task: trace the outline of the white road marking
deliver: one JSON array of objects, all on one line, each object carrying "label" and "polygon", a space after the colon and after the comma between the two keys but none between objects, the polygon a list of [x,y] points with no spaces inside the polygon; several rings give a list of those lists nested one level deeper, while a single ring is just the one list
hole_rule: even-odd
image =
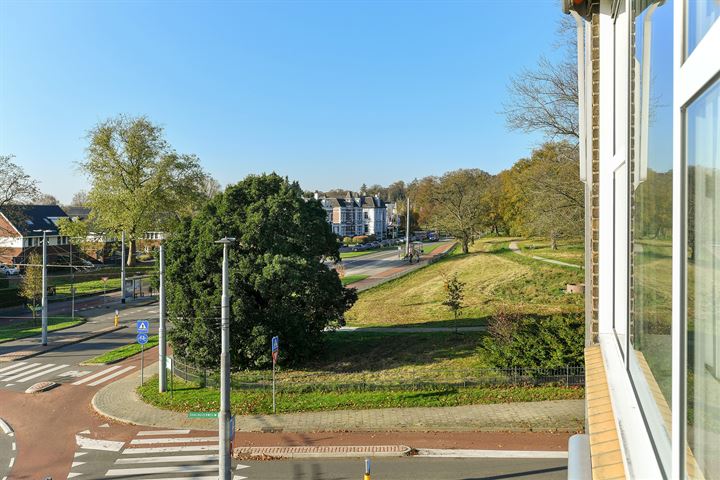
[{"label": "white road marking", "polygon": [[9,387],[15,385],[14,383],[9,383],[11,384],[6,384],[6,387]]},{"label": "white road marking", "polygon": [[129,443],[133,445],[144,444],[153,444],[176,443],[189,443],[212,442],[218,442],[219,440],[217,436],[210,437],[196,437],[174,438],[159,438],[137,439],[133,440]]},{"label": "white road marking", "polygon": [[239,464],[236,466],[236,470],[238,470],[246,468],[250,468],[250,466],[249,465],[245,465]]},{"label": "white road marking", "polygon": [[23,377],[28,374],[38,372],[54,366],[56,364],[40,364],[40,366],[30,369],[18,374],[8,377],[4,378],[3,381],[8,381],[15,380],[19,378]]},{"label": "white road marking", "polygon": [[115,465],[137,464],[160,463],[165,463],[180,462],[184,463],[208,461],[217,461],[220,455],[214,454],[212,455],[196,455],[174,456],[155,457],[135,458],[131,458],[127,457],[116,460]]},{"label": "white road marking", "polygon": [[7,371],[1,374],[0,373],[0,377],[5,377],[5,376],[14,374],[23,370],[25,370],[36,367],[42,364],[36,363],[32,363],[20,367],[14,366],[14,369],[12,370]]},{"label": "white road marking", "polygon": [[13,431],[9,424],[4,420],[0,417],[0,428],[6,435],[10,435]]},{"label": "white road marking", "polygon": [[111,379],[129,371],[135,368],[135,366],[130,366],[115,372],[111,374],[93,382],[88,384],[88,386],[96,386],[101,384]]},{"label": "white road marking", "polygon": [[14,452],[16,449],[16,443],[14,442],[12,442],[11,448]]},{"label": "white road marking", "polygon": [[[186,479],[191,478],[194,480],[217,480],[218,476],[216,475],[214,476],[203,476],[181,477],[163,477],[163,479],[161,480],[188,480]],[[234,480],[243,479],[247,478],[245,477],[235,477]]]},{"label": "white road marking", "polygon": [[188,434],[191,430],[157,430],[153,431],[141,431],[137,433],[137,436],[142,436],[163,435],[171,435],[176,434],[180,435],[184,434]]},{"label": "white road marking", "polygon": [[74,472],[70,472],[67,477],[69,480],[69,478],[73,478],[84,474],[80,473]]},{"label": "white road marking", "polygon": [[64,372],[59,375],[61,377],[71,377],[76,378],[81,377],[88,374],[92,372],[93,371],[83,371],[74,370],[70,371]]},{"label": "white road marking", "polygon": [[126,469],[116,469],[108,470],[105,476],[146,475],[168,473],[194,473],[216,471],[218,469],[217,465],[205,465],[201,466],[178,466],[156,467],[146,467]]},{"label": "white road marking", "polygon": [[72,385],[79,385],[98,377],[103,375],[113,370],[120,368],[120,367],[121,366],[118,365],[111,367],[104,369],[92,375],[85,377],[80,380],[73,383]]},{"label": "white road marking", "polygon": [[71,466],[71,468],[85,464],[87,462],[73,462]]},{"label": "white road marking", "polygon": [[76,452],[74,455],[75,458],[82,456],[88,453],[86,452]]},{"label": "white road marking", "polygon": [[116,452],[121,450],[124,445],[124,442],[120,442],[105,440],[101,440],[91,439],[77,435],[75,436],[76,444],[80,447],[85,449],[94,450],[114,451]]},{"label": "white road marking", "polygon": [[108,428],[110,427],[108,423],[107,423],[100,425],[99,428]]},{"label": "white road marking", "polygon": [[15,458],[13,456],[10,460],[9,465],[10,469],[11,468],[13,467]]},{"label": "white road marking", "polygon": [[452,449],[418,449],[416,456],[421,457],[469,458],[547,458],[564,459],[568,458],[568,451],[523,451],[501,450],[474,450]]},{"label": "white road marking", "polygon": [[64,368],[68,367],[70,365],[61,365],[48,369],[44,370],[38,373],[17,380],[18,383],[22,383],[29,380],[49,373]]},{"label": "white road marking", "polygon": [[1,368],[0,367],[0,372],[13,369],[25,364],[27,362],[13,362],[13,364],[7,367]]},{"label": "white road marking", "polygon": [[193,446],[177,446],[157,447],[135,448],[128,448],[123,451],[122,454],[141,454],[164,453],[186,452],[209,451],[219,451],[219,445],[195,445]]},{"label": "white road marking", "polygon": [[90,432],[90,430],[85,430],[78,433],[82,434],[89,434]]}]

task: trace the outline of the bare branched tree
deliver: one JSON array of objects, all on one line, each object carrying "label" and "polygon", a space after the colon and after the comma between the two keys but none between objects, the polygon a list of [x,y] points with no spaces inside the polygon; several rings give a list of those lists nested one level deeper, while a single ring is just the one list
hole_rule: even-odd
[{"label": "bare branched tree", "polygon": [[9,155],[0,155],[0,185],[2,185],[2,189],[0,189],[0,208],[10,204],[28,203],[33,201],[39,194],[36,180],[32,179],[21,167],[12,161],[15,156]]},{"label": "bare branched tree", "polygon": [[578,114],[578,96],[576,42],[574,25],[570,17],[563,17],[558,26],[556,48],[566,50],[561,60],[553,61],[544,56],[540,57],[535,69],[525,69],[511,79],[508,88],[509,99],[503,104],[503,112],[509,129],[530,132],[540,131],[550,139],[565,140],[576,143],[579,137]]}]

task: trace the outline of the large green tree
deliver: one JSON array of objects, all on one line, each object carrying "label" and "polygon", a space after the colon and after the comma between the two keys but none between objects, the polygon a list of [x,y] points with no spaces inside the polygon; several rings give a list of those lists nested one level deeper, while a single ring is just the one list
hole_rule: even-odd
[{"label": "large green tree", "polygon": [[318,200],[304,200],[299,185],[275,174],[248,177],[217,195],[193,218],[185,218],[167,241],[168,310],[173,326],[170,337],[175,353],[205,367],[217,367],[220,356],[221,246],[213,242],[223,237],[236,237],[236,242],[230,248],[229,260],[231,352],[234,368],[261,366],[270,362],[270,343],[272,336],[279,335],[282,343],[281,358],[288,362],[296,362],[313,356],[321,348],[324,329],[342,324],[345,311],[355,302],[356,292],[343,287],[336,272],[321,262],[322,257],[339,260],[337,241],[326,220],[324,211]]},{"label": "large green tree", "polygon": [[85,160],[80,163],[81,169],[89,176],[91,183],[87,204],[91,209],[91,219],[95,227],[108,234],[119,235],[124,230],[128,239],[128,264],[132,266],[134,259],[135,241],[143,236],[147,231],[168,230],[181,214],[188,213],[198,208],[207,198],[204,192],[207,176],[203,171],[196,156],[177,153],[164,138],[163,129],[145,117],[130,117],[121,115],[99,123],[88,133],[89,143]]}]

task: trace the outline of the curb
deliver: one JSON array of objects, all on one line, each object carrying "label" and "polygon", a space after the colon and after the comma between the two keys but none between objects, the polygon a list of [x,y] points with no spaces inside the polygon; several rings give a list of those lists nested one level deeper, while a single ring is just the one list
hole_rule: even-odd
[{"label": "curb", "polygon": [[433,449],[422,448],[414,450],[413,455],[418,457],[433,458],[500,458],[533,459],[568,459],[568,451],[528,451],[506,450],[483,450],[461,449]]},{"label": "curb", "polygon": [[14,432],[10,425],[9,425],[4,419],[0,418],[0,429],[7,435],[12,436]]},{"label": "curb", "polygon": [[381,446],[302,446],[280,447],[242,447],[233,449],[233,458],[240,458],[257,457],[284,458],[354,458],[371,456],[372,457],[400,457],[407,456],[413,451],[410,447],[403,445],[383,445]]},{"label": "curb", "polygon": [[0,362],[9,362],[27,359],[52,351],[65,347],[65,346],[80,343],[93,338],[122,329],[128,327],[125,325],[121,325],[117,327],[110,327],[93,333],[89,335],[58,344],[48,346],[40,351],[32,352],[28,352],[24,355],[14,356],[10,354],[4,354],[11,358],[6,360],[0,355]]}]

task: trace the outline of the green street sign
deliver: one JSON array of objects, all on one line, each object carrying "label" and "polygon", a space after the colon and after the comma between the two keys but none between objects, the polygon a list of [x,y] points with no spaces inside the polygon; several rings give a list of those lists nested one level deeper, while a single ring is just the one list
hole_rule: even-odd
[{"label": "green street sign", "polygon": [[217,418],[218,416],[218,412],[189,412],[188,414],[188,418]]}]

